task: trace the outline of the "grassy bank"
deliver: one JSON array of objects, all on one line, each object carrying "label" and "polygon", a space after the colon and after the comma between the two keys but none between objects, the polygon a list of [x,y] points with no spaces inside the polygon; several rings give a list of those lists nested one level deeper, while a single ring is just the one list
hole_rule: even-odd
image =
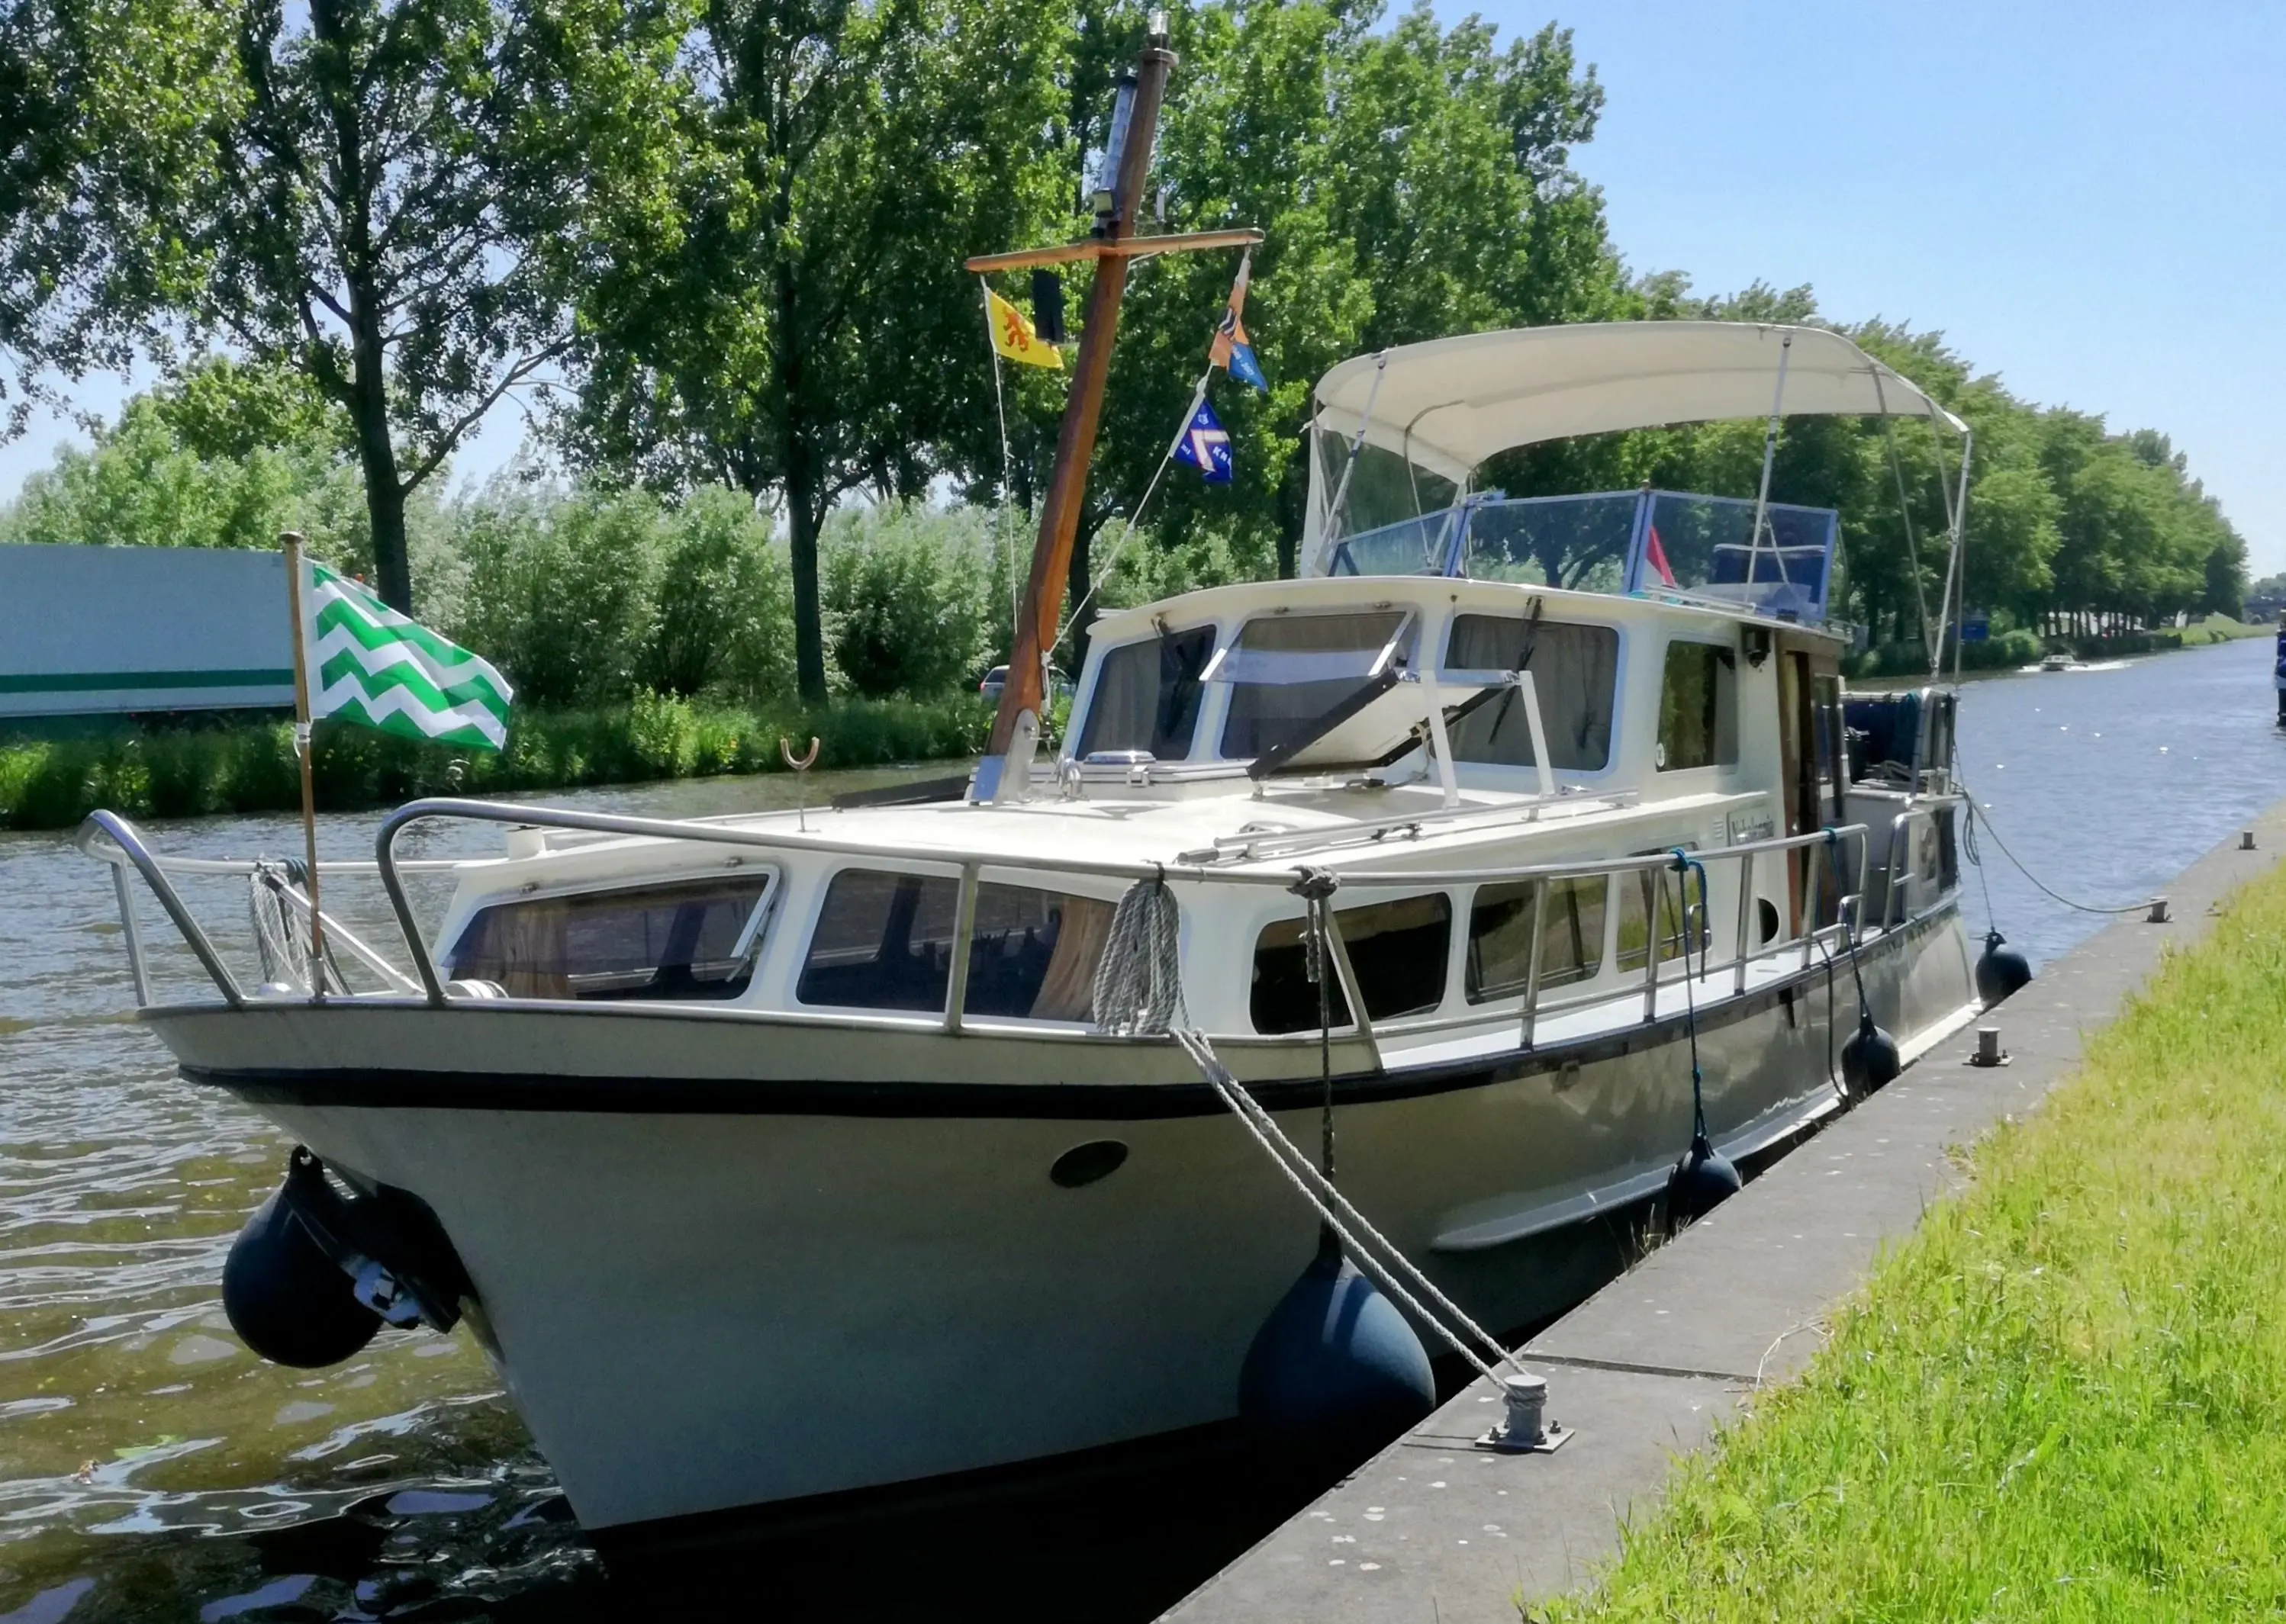
[{"label": "grassy bank", "polygon": [[1552,1608],[1554,1620],[2067,1620],[2275,1616],[2286,1603],[2286,872],[2250,886],[2206,945],[2170,962],[2041,1110],[1976,1147],[1971,1189],[1930,1213],[1914,1240],[1882,1262],[1800,1384],[1764,1396],[1708,1455],[1677,1463],[1664,1507],[1633,1530],[1604,1588]]},{"label": "grassy bank", "polygon": [[[818,708],[757,714],[643,696],[627,706],[590,711],[518,713],[503,752],[474,752],[403,741],[357,726],[320,722],[315,732],[313,764],[319,804],[327,810],[357,810],[432,794],[501,795],[683,777],[785,771],[777,742],[784,735],[800,752],[813,735],[820,740],[819,768],[851,768],[971,755],[982,749],[991,707],[968,695],[931,703],[849,701]],[[288,725],[264,723],[185,731],[142,731],[41,741],[0,742],[0,827],[26,829],[68,828],[99,805],[135,816],[175,817],[298,810],[299,777]]]},{"label": "grassy bank", "polygon": [[[2180,641],[2172,646],[2188,647],[2248,638],[2274,637],[2278,630],[2274,624],[2243,623],[2226,616],[2213,614],[2202,622],[2172,633]],[[2162,632],[2153,635],[2166,636],[2170,633]]]},{"label": "grassy bank", "polygon": [[[2275,625],[2245,624],[2222,615],[2211,615],[2199,623],[2180,628],[2170,627],[2108,638],[2048,639],[2024,629],[2013,629],[1964,647],[1960,664],[1965,672],[2015,670],[2038,662],[2054,648],[2068,648],[2077,658],[2092,661],[2203,647],[2243,639],[2274,636]],[[1928,657],[1920,643],[1883,646],[1852,657],[1847,665],[1849,675],[1862,679],[1925,674]]]}]

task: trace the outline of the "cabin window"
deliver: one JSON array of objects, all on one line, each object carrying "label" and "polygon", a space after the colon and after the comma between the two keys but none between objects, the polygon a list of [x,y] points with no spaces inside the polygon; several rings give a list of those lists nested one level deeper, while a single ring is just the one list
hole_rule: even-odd
[{"label": "cabin window", "polygon": [[1663,772],[1737,763],[1738,756],[1735,654],[1730,648],[1711,644],[1677,640],[1667,646],[1655,765]]},{"label": "cabin window", "polygon": [[[1533,623],[1525,616],[1466,614],[1454,617],[1444,663],[1449,671],[1513,671],[1524,668],[1533,674],[1553,769],[1598,773],[1609,765],[1618,659],[1619,634],[1608,627],[1557,622]],[[1451,729],[1454,757],[1458,761],[1509,765],[1534,765],[1528,721],[1514,688],[1504,688],[1477,705]]]},{"label": "cabin window", "polygon": [[736,997],[750,985],[764,902],[773,877],[766,869],[730,875],[493,904],[476,912],[444,960],[449,977],[495,983],[514,998],[593,1000],[718,1000]]},{"label": "cabin window", "polygon": [[1178,760],[1189,757],[1202,693],[1202,673],[1214,646],[1214,629],[1209,625],[1110,648],[1103,655],[1077,746],[1081,758],[1100,751],[1144,751],[1158,760]]},{"label": "cabin window", "polygon": [[1407,655],[1396,645],[1410,617],[1399,609],[1336,614],[1271,616],[1247,621],[1212,674],[1232,687],[1221,741],[1224,758],[1252,760],[1275,747],[1300,742],[1336,706],[1360,693],[1387,667],[1404,664]]},{"label": "cabin window", "polygon": [[959,883],[950,878],[848,868],[835,875],[828,889],[797,985],[796,996],[801,1003],[864,1008],[942,1012],[947,998]]},{"label": "cabin window", "polygon": [[[1530,978],[1533,909],[1531,882],[1486,885],[1478,890],[1472,906],[1465,969],[1466,995],[1471,1003],[1523,995]],[[1541,923],[1540,985],[1542,991],[1592,979],[1602,967],[1608,883],[1601,875],[1548,882]]]},{"label": "cabin window", "polygon": [[[795,995],[805,1005],[941,1013],[949,994],[960,884],[953,878],[851,869],[833,876],[813,934]],[[981,883],[977,892],[964,1014],[1073,1022],[1091,1020],[1094,973],[1109,930],[1113,904],[1035,888]]]},{"label": "cabin window", "polygon": [[[1442,892],[1336,911],[1335,916],[1370,1019],[1384,1020],[1434,1011],[1442,1002],[1451,928],[1451,906]],[[1309,979],[1305,920],[1297,919],[1273,922],[1257,938],[1249,1008],[1257,1032],[1272,1035],[1313,1029],[1320,1025],[1319,987]],[[1352,1019],[1337,975],[1328,987],[1332,1024],[1345,1027]]]},{"label": "cabin window", "polygon": [[1092,985],[1115,910],[1113,903],[1034,888],[983,883],[978,888],[968,980],[963,1003],[965,1014],[1084,1023],[1093,1019]]},{"label": "cabin window", "polygon": [[1690,945],[1693,953],[1704,953],[1709,939],[1703,884],[1699,869],[1691,869],[1687,877],[1669,868],[1618,875],[1619,895],[1617,966],[1622,970],[1641,970],[1646,966],[1646,923],[1651,898],[1647,892],[1656,895],[1658,957],[1662,963],[1683,957],[1684,939],[1683,921],[1686,912],[1696,930]]}]

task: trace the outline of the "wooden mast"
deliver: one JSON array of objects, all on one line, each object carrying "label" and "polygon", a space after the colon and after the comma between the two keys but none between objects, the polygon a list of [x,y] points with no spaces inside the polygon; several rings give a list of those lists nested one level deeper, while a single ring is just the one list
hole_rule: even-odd
[{"label": "wooden mast", "polygon": [[[1116,250],[1132,234],[1145,196],[1166,82],[1176,58],[1167,48],[1163,20],[1154,12],[1151,39],[1139,59],[1136,90],[1115,184],[1113,211],[1092,240],[1059,257],[1092,257],[1095,268],[1053,470],[1043,501],[1035,551],[1015,631],[1014,645],[984,762],[980,765],[973,795],[976,800],[1017,800],[1028,793],[1030,765],[1044,707],[1044,654],[1053,647],[1095,440],[1131,255]],[[968,262],[968,269],[984,271],[1020,256],[992,255]]]}]

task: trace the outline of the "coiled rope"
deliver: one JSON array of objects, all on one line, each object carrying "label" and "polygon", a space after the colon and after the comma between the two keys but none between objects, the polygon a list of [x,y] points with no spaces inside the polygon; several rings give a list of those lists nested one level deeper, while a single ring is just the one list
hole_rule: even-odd
[{"label": "coiled rope", "polygon": [[1120,1036],[1165,1035],[1185,1013],[1179,970],[1179,915],[1163,869],[1157,878],[1131,884],[1116,906],[1092,985],[1092,1005],[1099,1031]]},{"label": "coiled rope", "polygon": [[[309,991],[311,956],[309,933],[304,916],[287,907],[283,893],[289,886],[306,894],[306,875],[299,862],[256,859],[249,876],[249,916],[263,982],[284,987]],[[323,969],[327,981],[336,989],[345,986],[328,945]]]},{"label": "coiled rope", "polygon": [[1287,1135],[1269,1112],[1223,1064],[1204,1033],[1188,1023],[1181,988],[1178,909],[1163,874],[1132,884],[1118,903],[1094,983],[1095,1024],[1100,1031],[1133,1036],[1172,1035],[1220,1102],[1234,1114],[1292,1188],[1301,1195],[1354,1264],[1418,1322],[1427,1325],[1482,1376],[1498,1382],[1501,1365],[1525,1374],[1511,1353],[1448,1298],[1351,1203],[1333,1182],[1330,1073],[1331,965],[1322,933],[1332,927],[1326,904],[1334,888],[1333,875],[1305,868],[1294,888],[1311,906],[1311,962],[1320,974],[1321,1074],[1326,1088],[1322,1170]]}]

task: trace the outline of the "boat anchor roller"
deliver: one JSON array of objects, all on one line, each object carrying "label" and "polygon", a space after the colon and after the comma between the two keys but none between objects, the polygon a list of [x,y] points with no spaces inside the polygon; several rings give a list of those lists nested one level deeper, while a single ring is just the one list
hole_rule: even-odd
[{"label": "boat anchor roller", "polygon": [[224,1307],[233,1329],[252,1351],[274,1363],[309,1369],[337,1363],[361,1351],[383,1325],[451,1330],[461,1320],[462,1298],[474,1296],[466,1271],[432,1211],[416,1195],[386,1185],[343,1195],[316,1156],[298,1145],[290,1156],[286,1181],[255,1213],[231,1246],[222,1280]]}]

